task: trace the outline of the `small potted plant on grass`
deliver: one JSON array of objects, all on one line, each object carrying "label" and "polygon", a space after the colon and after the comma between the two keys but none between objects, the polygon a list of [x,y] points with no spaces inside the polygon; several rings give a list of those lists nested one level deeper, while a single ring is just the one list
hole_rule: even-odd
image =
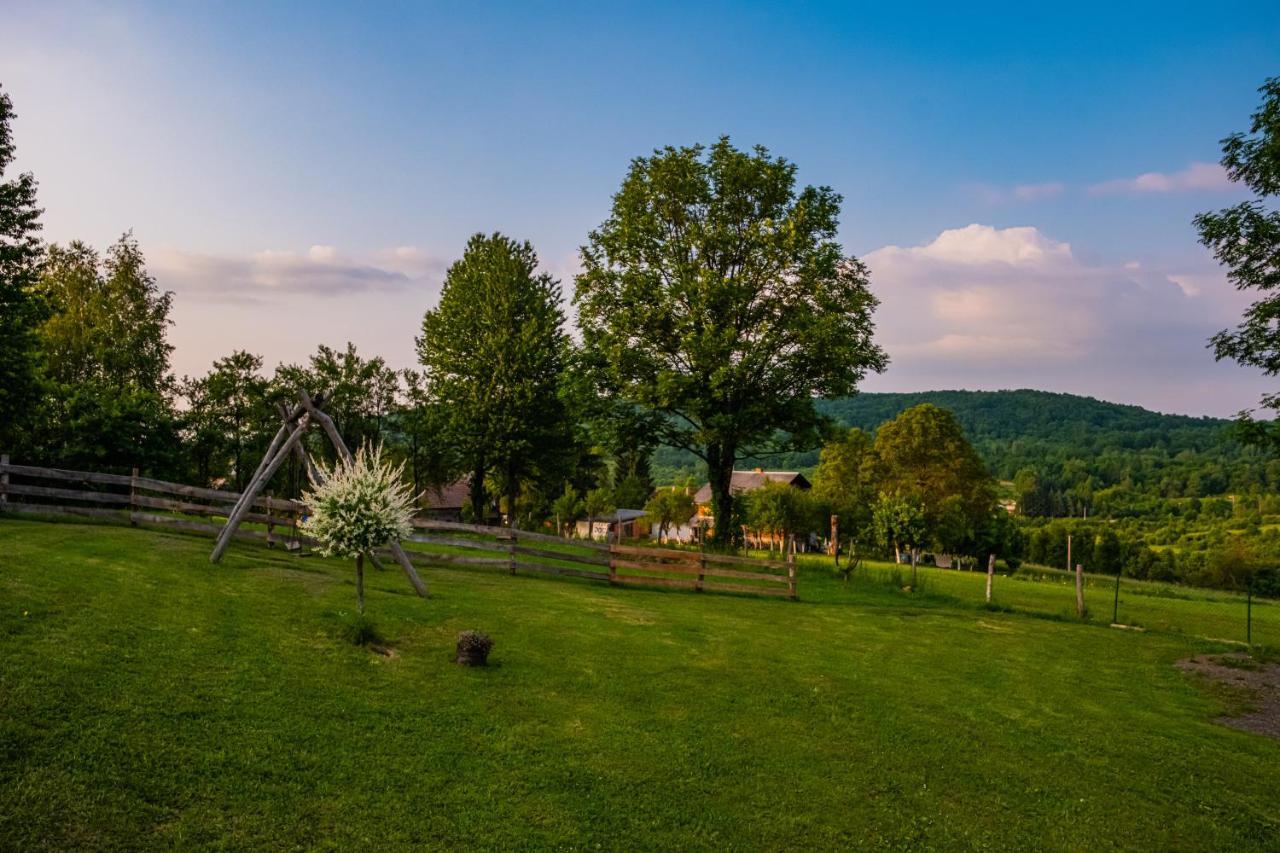
[{"label": "small potted plant on grass", "polygon": [[360,614],[364,612],[363,566],[365,556],[378,548],[408,536],[412,530],[411,520],[414,513],[413,497],[401,480],[403,465],[396,467],[382,460],[382,446],[361,446],[351,461],[339,461],[331,470],[320,466],[321,483],[303,497],[311,512],[301,529],[318,543],[318,550],[322,555],[355,559],[357,600]]}]

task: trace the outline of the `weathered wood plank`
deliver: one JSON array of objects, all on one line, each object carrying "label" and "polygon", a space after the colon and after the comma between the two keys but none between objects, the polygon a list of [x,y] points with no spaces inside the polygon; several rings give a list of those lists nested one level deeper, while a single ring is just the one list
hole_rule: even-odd
[{"label": "weathered wood plank", "polygon": [[788,576],[770,573],[742,571],[724,568],[717,566],[707,566],[704,570],[705,576],[727,577],[731,578],[759,580],[763,582],[788,584]]},{"label": "weathered wood plank", "polygon": [[701,573],[701,569],[697,565],[668,564],[619,559],[615,558],[611,564],[615,569],[620,568],[630,569],[635,571],[655,573],[667,573],[697,575]]},{"label": "weathered wood plank", "polygon": [[460,537],[427,536],[419,534],[415,534],[408,537],[406,541],[422,544],[469,548],[481,550],[506,553],[508,549],[507,544],[480,539],[471,539]]},{"label": "weathered wood plank", "polygon": [[54,505],[31,503],[22,503],[10,501],[5,508],[5,512],[41,515],[70,515],[89,518],[108,518],[127,522],[129,515],[126,509],[110,509],[98,507],[76,507],[61,505]]},{"label": "weathered wood plank", "polygon": [[663,559],[676,562],[697,564],[701,555],[697,552],[622,545],[611,545],[610,552],[614,554],[619,554]]},{"label": "weathered wood plank", "polygon": [[507,567],[509,561],[505,558],[470,556],[450,554],[442,554],[413,550],[404,551],[412,561],[426,565]]},{"label": "weathered wood plank", "polygon": [[617,575],[613,580],[617,583],[638,586],[656,586],[686,589],[694,589],[697,581],[681,579],[665,578],[642,577],[623,575]]},{"label": "weathered wood plank", "polygon": [[738,592],[780,597],[785,597],[790,594],[787,588],[760,587],[736,584],[708,583],[705,588],[708,591]]},{"label": "weathered wood plank", "polygon": [[[508,528],[443,521],[416,516],[412,521],[415,528],[426,530],[440,530],[465,532],[489,536],[503,540],[510,538],[512,531]],[[609,550],[609,544],[587,540],[569,539],[553,535],[516,529],[514,533],[519,541],[530,541],[566,545],[604,552]]]},{"label": "weathered wood plank", "polygon": [[128,505],[130,501],[130,496],[125,494],[66,489],[15,483],[11,483],[6,487],[9,495],[24,495],[99,503],[119,504]]},{"label": "weathered wood plank", "polygon": [[20,465],[10,463],[0,466],[0,472],[37,479],[47,479],[99,484],[128,486],[131,480],[130,476],[102,473],[88,472]]},{"label": "weathered wood plank", "polygon": [[533,563],[525,561],[517,561],[515,565],[518,571],[527,571],[552,575],[584,578],[596,580],[609,580],[609,575],[605,573],[582,570],[539,563]]},{"label": "weathered wood plank", "polygon": [[730,555],[704,552],[702,556],[707,562],[712,563],[758,566],[783,570],[787,569],[787,562],[778,560],[757,558],[746,556]]},{"label": "weathered wood plank", "polygon": [[607,567],[610,563],[607,555],[599,554],[577,554],[529,547],[518,543],[514,549],[517,554],[591,565],[603,566]]}]

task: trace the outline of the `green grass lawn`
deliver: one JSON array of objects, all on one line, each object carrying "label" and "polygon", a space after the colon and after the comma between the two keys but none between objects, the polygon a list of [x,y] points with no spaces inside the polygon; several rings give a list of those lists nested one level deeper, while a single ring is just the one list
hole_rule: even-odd
[{"label": "green grass lawn", "polygon": [[[827,847],[1273,849],[1280,843],[1280,743],[1211,722],[1236,701],[1181,674],[1175,660],[1222,647],[1188,634],[1119,632],[1096,624],[981,610],[945,584],[975,582],[977,577],[931,570],[917,598],[869,574],[844,587],[816,563],[803,568],[800,601],[609,587],[599,583],[471,570],[424,570],[433,597],[416,599],[399,572],[369,572],[368,609],[392,643],[392,658],[344,643],[339,635],[355,600],[351,565],[236,543],[220,566],[209,565],[207,539],[116,527],[0,520],[0,847],[320,847],[724,848]],[[462,628],[482,628],[496,639],[492,667],[472,671],[451,663],[453,639]],[[1037,584],[1001,579],[1001,594]]]}]

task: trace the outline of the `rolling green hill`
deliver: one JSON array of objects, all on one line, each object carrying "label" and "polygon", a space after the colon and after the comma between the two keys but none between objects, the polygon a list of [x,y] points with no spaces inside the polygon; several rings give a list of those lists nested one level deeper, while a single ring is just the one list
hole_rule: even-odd
[{"label": "rolling green hill", "polygon": [[[1164,414],[1080,396],[1031,390],[1010,391],[939,391],[908,393],[868,393],[818,404],[821,411],[838,423],[871,431],[909,407],[928,402],[953,411],[997,478],[1011,481],[1020,470],[1032,469],[1040,481],[1062,491],[1089,495],[1120,484],[1144,495],[1172,498],[1205,496],[1280,487],[1280,464],[1232,440],[1228,420]],[[695,458],[684,452],[662,447],[654,456],[655,475],[672,481],[685,472],[698,470]],[[817,464],[817,451],[779,456],[757,462],[771,467],[806,470]]]}]

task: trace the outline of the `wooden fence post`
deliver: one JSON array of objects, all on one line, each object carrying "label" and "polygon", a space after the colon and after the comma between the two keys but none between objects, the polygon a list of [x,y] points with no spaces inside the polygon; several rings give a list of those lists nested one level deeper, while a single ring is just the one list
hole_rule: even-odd
[{"label": "wooden fence post", "polygon": [[9,481],[9,475],[7,469],[9,462],[9,454],[0,454],[0,513],[3,513],[7,508],[8,498],[7,494]]},{"label": "wooden fence post", "polygon": [[994,569],[996,557],[995,553],[990,553],[988,561],[985,597],[985,602],[990,603],[992,599],[992,592]]},{"label": "wooden fence post", "polygon": [[699,565],[696,585],[695,586],[695,591],[700,592],[704,592],[706,564],[707,564],[705,550],[700,547],[699,552]]},{"label": "wooden fence post", "polygon": [[1072,566],[1072,538],[1071,534],[1067,534],[1067,563],[1066,567],[1069,572]]},{"label": "wooden fence post", "polygon": [[269,491],[265,493],[266,501],[266,509],[267,521],[266,525],[267,533],[266,543],[268,548],[274,548],[273,534],[274,526],[274,522],[272,504],[272,493]]},{"label": "wooden fence post", "polygon": [[1075,568],[1075,579],[1076,605],[1077,613],[1080,618],[1084,618],[1086,612],[1085,607],[1083,581],[1083,569],[1082,564],[1077,564]]},{"label": "wooden fence post", "polygon": [[139,474],[139,468],[133,467],[131,472],[129,508],[130,514],[130,524],[137,527],[136,508],[136,501],[137,481]]},{"label": "wooden fence post", "polygon": [[516,549],[517,541],[515,527],[508,527],[508,563],[509,573],[513,576],[516,572]]},{"label": "wooden fence post", "polygon": [[797,597],[795,542],[794,534],[790,538],[787,556],[786,560],[788,573],[788,597],[794,601]]}]

